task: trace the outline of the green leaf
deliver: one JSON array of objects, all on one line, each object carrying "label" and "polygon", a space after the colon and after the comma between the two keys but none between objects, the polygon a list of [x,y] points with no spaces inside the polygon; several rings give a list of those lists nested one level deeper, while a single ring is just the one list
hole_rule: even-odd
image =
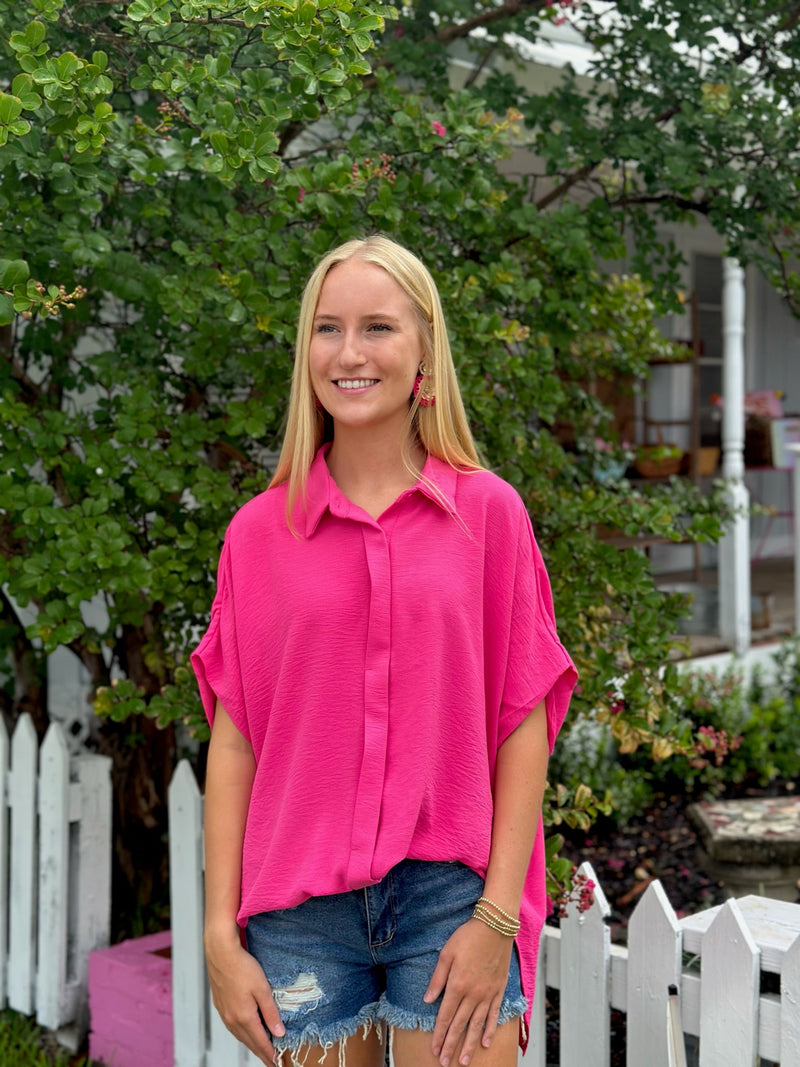
[{"label": "green leaf", "polygon": [[368,35],[363,33],[354,33],[351,39],[356,48],[361,52],[369,51],[373,46],[372,38]]},{"label": "green leaf", "polygon": [[340,85],[346,80],[346,73],[340,68],[336,67],[332,67],[320,74],[318,79],[322,82]]},{"label": "green leaf", "polygon": [[32,80],[28,74],[22,73],[15,76],[11,84],[11,93],[15,96],[20,97],[26,93],[31,91],[32,85]]},{"label": "green leaf", "polygon": [[4,293],[0,293],[0,325],[7,325],[13,322],[15,314],[13,300],[11,296]]},{"label": "green leaf", "polygon": [[140,22],[152,16],[155,10],[155,5],[154,0],[135,0],[129,6],[127,12],[128,17],[135,22]]},{"label": "green leaf", "polygon": [[0,288],[7,289],[11,289],[16,285],[26,282],[30,275],[29,266],[25,260],[6,260],[0,259]]},{"label": "green leaf", "polygon": [[368,15],[359,20],[356,25],[352,28],[354,33],[362,33],[364,34],[376,31],[383,31],[385,23],[381,17],[376,15]]},{"label": "green leaf", "polygon": [[45,40],[46,34],[46,28],[44,24],[38,21],[33,21],[27,25],[24,37],[27,43],[32,51],[36,49]]},{"label": "green leaf", "polygon": [[22,102],[16,97],[0,92],[0,123],[8,125],[16,119],[20,114],[22,110]]}]

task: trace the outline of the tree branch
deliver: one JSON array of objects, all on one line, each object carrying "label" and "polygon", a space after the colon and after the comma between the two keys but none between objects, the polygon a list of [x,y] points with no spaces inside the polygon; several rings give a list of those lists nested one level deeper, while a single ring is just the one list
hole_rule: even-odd
[{"label": "tree branch", "polygon": [[14,680],[14,695],[10,698],[2,698],[3,709],[9,728],[13,729],[20,715],[29,713],[38,736],[43,738],[49,723],[47,708],[47,676],[44,658],[28,637],[14,605],[0,586],[0,620],[13,631],[8,646]]},{"label": "tree branch", "polygon": [[498,6],[457,24],[452,24],[443,28],[433,35],[433,39],[443,44],[447,44],[457,39],[467,36],[475,29],[487,26],[519,14],[527,9],[534,9],[540,7],[540,3],[534,3],[529,0],[506,0],[506,2]]}]

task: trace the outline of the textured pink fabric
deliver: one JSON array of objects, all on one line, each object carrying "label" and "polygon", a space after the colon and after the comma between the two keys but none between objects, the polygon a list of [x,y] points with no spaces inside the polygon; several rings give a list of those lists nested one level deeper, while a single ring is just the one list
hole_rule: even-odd
[{"label": "textured pink fabric", "polygon": [[[429,456],[421,479],[375,520],[343,496],[329,475],[323,447],[311,468],[304,508],[296,508],[297,537],[285,520],[286,486],[271,488],[244,506],[230,523],[219,564],[217,593],[208,630],[192,658],[206,712],[212,720],[216,697],[254,748],[257,766],[244,843],[240,925],[253,913],[293,906],[310,896],[342,892],[376,882],[403,858],[461,862],[484,876],[489,855],[492,823],[492,784],[497,748],[533,708],[545,699],[551,748],[565,715],[577,675],[556,633],[549,583],[523,503],[513,488],[489,472],[462,473]],[[540,827],[525,890],[518,943],[525,994],[532,999],[538,938],[545,915],[543,835]]]}]

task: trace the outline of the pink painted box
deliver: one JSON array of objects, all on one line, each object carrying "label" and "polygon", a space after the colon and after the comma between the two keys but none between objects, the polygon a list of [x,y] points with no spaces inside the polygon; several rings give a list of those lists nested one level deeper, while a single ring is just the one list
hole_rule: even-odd
[{"label": "pink painted box", "polygon": [[90,1023],[89,1056],[111,1067],[173,1067],[172,991],[171,986],[171,932],[163,932],[125,941],[109,948],[90,953],[88,976]]}]

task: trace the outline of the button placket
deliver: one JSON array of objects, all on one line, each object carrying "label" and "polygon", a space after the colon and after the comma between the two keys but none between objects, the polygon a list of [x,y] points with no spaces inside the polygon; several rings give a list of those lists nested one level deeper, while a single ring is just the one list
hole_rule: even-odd
[{"label": "button placket", "polygon": [[391,574],[389,544],[385,531],[378,523],[364,523],[362,527],[366,562],[370,580],[370,588],[364,680],[364,746],[357,789],[352,834],[349,877],[355,881],[369,881],[373,879],[372,865],[380,818],[388,738],[389,671],[391,643]]}]

